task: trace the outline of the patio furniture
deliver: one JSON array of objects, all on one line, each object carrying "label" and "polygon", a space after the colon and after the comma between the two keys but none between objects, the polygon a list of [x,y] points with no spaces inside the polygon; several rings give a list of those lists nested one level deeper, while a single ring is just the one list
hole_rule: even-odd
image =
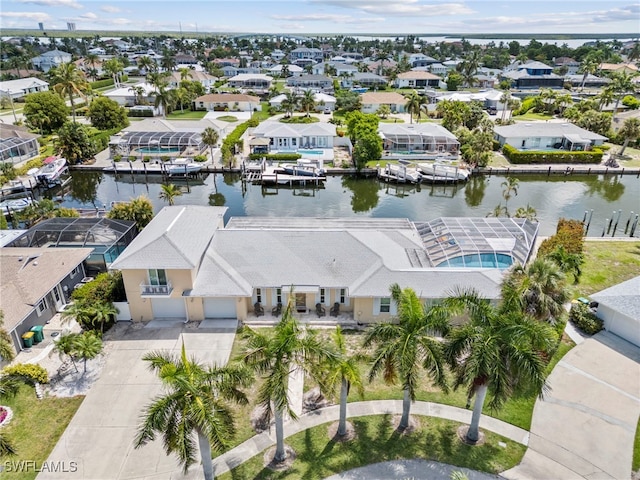
[{"label": "patio furniture", "polygon": [[277,317],[281,315],[282,311],[282,307],[283,307],[282,303],[278,303],[275,307],[273,307],[271,312],[272,314],[272,316],[276,316]]},{"label": "patio furniture", "polygon": [[256,302],[254,305],[254,312],[257,317],[265,315],[264,314],[264,309],[260,303],[261,302]]},{"label": "patio furniture", "polygon": [[326,315],[326,311],[324,307],[320,304],[322,303],[317,303],[315,307],[317,316],[320,317],[322,317]]},{"label": "patio furniture", "polygon": [[330,315],[334,317],[336,317],[339,315],[340,311],[340,304],[337,302],[335,302],[333,307],[331,307],[330,311]]}]

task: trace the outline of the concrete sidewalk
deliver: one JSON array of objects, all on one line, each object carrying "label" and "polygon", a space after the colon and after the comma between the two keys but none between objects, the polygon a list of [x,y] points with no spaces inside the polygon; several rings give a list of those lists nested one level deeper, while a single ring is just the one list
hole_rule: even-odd
[{"label": "concrete sidewalk", "polygon": [[377,480],[400,479],[425,480],[450,480],[453,472],[463,472],[468,480],[495,480],[499,478],[498,476],[464,468],[427,460],[397,460],[368,465],[327,477],[325,480]]},{"label": "concrete sidewalk", "polygon": [[[219,475],[241,464],[275,444],[275,429],[271,429],[253,437],[231,450],[213,460],[215,475]],[[339,419],[339,404],[313,411],[301,416],[298,421],[285,423],[284,428],[285,438],[310,428]],[[434,403],[417,401],[412,405],[411,414],[417,415],[437,417],[468,424],[471,419],[471,411],[465,409]],[[364,416],[402,413],[402,400],[379,400],[375,401],[355,402],[349,403],[347,407],[347,414],[348,418]],[[480,428],[494,432],[521,444],[527,445],[530,436],[527,431],[488,416],[482,416]]]}]

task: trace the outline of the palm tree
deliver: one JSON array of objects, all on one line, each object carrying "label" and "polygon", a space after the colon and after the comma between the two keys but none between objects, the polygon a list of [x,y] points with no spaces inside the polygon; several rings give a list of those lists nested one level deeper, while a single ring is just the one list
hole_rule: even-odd
[{"label": "palm tree", "polygon": [[583,75],[580,89],[584,91],[584,86],[586,82],[588,75],[593,74],[597,71],[601,62],[601,55],[599,51],[591,51],[583,60],[580,67],[578,71],[584,74]]},{"label": "palm tree", "polygon": [[578,283],[582,272],[581,267],[584,262],[584,256],[581,254],[568,252],[563,245],[559,245],[556,249],[546,255],[546,258],[555,263],[564,274],[572,273],[574,280],[574,284]]},{"label": "palm tree", "polygon": [[230,400],[240,404],[247,404],[246,395],[238,388],[249,386],[250,378],[246,370],[236,367],[221,367],[204,365],[193,359],[188,359],[183,341],[180,356],[158,351],[145,354],[142,359],[149,363],[149,368],[158,375],[165,389],[165,394],[156,397],[146,408],[134,442],[135,448],[139,448],[154,440],[158,434],[162,436],[164,447],[167,454],[173,453],[177,454],[185,475],[190,466],[197,462],[196,447],[193,436],[196,435],[205,479],[210,480],[214,479],[211,451],[212,447],[217,451],[222,451],[229,447],[231,440],[235,433],[235,427],[232,412],[226,402]]},{"label": "palm tree", "polygon": [[337,326],[333,336],[333,340],[336,351],[336,355],[320,367],[325,372],[326,378],[326,390],[334,392],[338,384],[340,385],[340,414],[337,434],[342,437],[347,433],[346,424],[347,399],[351,386],[355,387],[362,398],[364,390],[359,368],[359,361],[363,355],[348,355],[345,339],[340,326]]},{"label": "palm tree", "polygon": [[524,218],[530,221],[534,222],[538,222],[537,215],[537,210],[533,207],[528,204],[526,207],[518,207],[514,215],[515,218]]},{"label": "palm tree", "polygon": [[276,449],[274,460],[279,463],[287,459],[284,445],[283,418],[285,411],[293,420],[298,419],[289,402],[288,393],[290,375],[301,369],[321,384],[317,376],[317,370],[314,366],[332,357],[332,351],[317,339],[315,330],[301,327],[298,321],[292,314],[294,294],[292,290],[288,297],[288,301],[279,322],[270,333],[259,332],[245,326],[242,336],[248,340],[246,350],[241,358],[247,366],[264,379],[258,393],[258,403],[263,407],[269,418],[274,417],[276,434]]},{"label": "palm tree", "polygon": [[[20,387],[21,381],[19,378],[9,375],[3,375],[0,379],[0,398],[5,398],[14,396],[18,391]],[[5,434],[0,434],[0,458],[17,454],[15,447],[10,439]]]},{"label": "palm tree", "polygon": [[94,81],[98,80],[97,79],[97,70],[95,67],[96,63],[100,60],[97,54],[87,54],[84,60],[84,64],[87,65],[91,66],[91,71],[93,78]]},{"label": "palm tree", "polygon": [[217,144],[219,140],[219,134],[215,129],[211,127],[206,127],[201,134],[202,142],[210,148],[210,154],[212,163],[213,161],[213,149]]},{"label": "palm tree", "polygon": [[417,92],[412,92],[407,98],[405,106],[406,111],[410,114],[410,122],[413,123],[413,116],[416,115],[416,121],[418,121],[422,108],[426,101],[424,97],[417,94]]},{"label": "palm tree", "polygon": [[565,275],[555,263],[541,256],[526,266],[516,265],[504,279],[501,288],[503,303],[506,309],[513,311],[519,311],[523,314],[540,321],[544,321],[553,324],[559,319],[564,312],[564,304],[570,298],[565,282]]},{"label": "palm tree", "polygon": [[285,98],[281,103],[282,109],[285,111],[286,117],[291,117],[293,113],[296,109],[298,105],[299,99],[295,93],[291,92],[285,93]]},{"label": "palm tree", "polygon": [[615,118],[619,104],[623,96],[629,92],[633,92],[635,87],[633,80],[633,75],[623,72],[621,73],[616,73],[612,74],[612,82],[603,90],[609,90],[613,92],[616,103],[615,103],[612,120],[615,121]]},{"label": "palm tree", "polygon": [[154,92],[155,98],[155,106],[161,108],[163,118],[166,118],[166,113],[168,113],[168,109],[173,104],[174,94],[173,90],[167,89],[167,84],[162,84],[157,86],[156,87],[156,91]]},{"label": "palm tree", "polygon": [[182,195],[182,192],[179,187],[173,184],[163,184],[161,187],[161,191],[159,194],[159,198],[163,200],[167,201],[170,206],[174,206],[175,198]]},{"label": "palm tree", "polygon": [[87,331],[75,337],[73,344],[73,351],[77,357],[83,360],[84,366],[83,373],[86,373],[87,360],[95,358],[102,352],[103,346],[101,338],[95,333],[91,331]]},{"label": "palm tree", "polygon": [[500,99],[500,103],[502,103],[503,107],[501,121],[504,123],[506,119],[506,115],[511,97],[510,89],[505,89],[507,90],[504,90],[502,95]]},{"label": "palm tree", "polygon": [[142,104],[143,101],[146,93],[144,87],[138,85],[134,85],[129,88],[129,92],[130,91],[134,94],[135,98],[135,104],[138,105]]},{"label": "palm tree", "polygon": [[76,320],[80,326],[86,326],[91,324],[91,310],[89,306],[79,302],[74,302],[66,307],[64,311],[61,313],[61,317],[62,323],[66,323],[72,320]]},{"label": "palm tree", "polygon": [[427,310],[412,288],[401,289],[398,284],[393,284],[390,288],[392,299],[398,308],[397,323],[387,322],[377,324],[370,328],[366,334],[363,344],[365,348],[375,345],[369,377],[370,382],[381,373],[386,383],[393,384],[399,376],[404,393],[403,408],[399,429],[404,430],[409,426],[410,406],[414,400],[420,377],[420,366],[427,373],[434,383],[448,393],[441,343],[434,337],[434,333],[443,333],[448,329],[440,310],[437,306]]},{"label": "palm tree", "polygon": [[191,76],[191,70],[188,68],[181,68],[179,69],[180,77],[181,81],[189,80],[189,79]]},{"label": "palm tree", "polygon": [[618,155],[622,156],[629,143],[632,139],[637,141],[640,136],[640,119],[636,118],[628,118],[624,123],[622,127],[618,132],[618,136],[624,138],[624,142],[621,150]]},{"label": "palm tree", "polygon": [[114,85],[116,88],[120,86],[120,75],[123,71],[124,67],[121,61],[116,58],[111,58],[113,59],[108,60],[103,63],[103,70],[110,75],[111,75],[114,82]]},{"label": "palm tree", "polygon": [[79,70],[74,63],[70,62],[61,64],[53,69],[51,73],[52,82],[54,83],[53,88],[63,98],[68,97],[72,112],[72,118],[75,123],[75,113],[74,96],[77,95],[83,97],[89,87],[83,72]]},{"label": "palm tree", "polygon": [[54,350],[58,353],[61,358],[65,355],[71,360],[76,372],[78,371],[77,366],[75,362],[75,341],[79,334],[75,333],[66,333],[68,334],[61,335],[55,343],[54,346]]},{"label": "palm tree", "polygon": [[15,357],[15,350],[10,335],[4,327],[4,312],[0,309],[0,360],[7,362],[12,361]]},{"label": "palm tree", "polygon": [[157,65],[155,61],[148,56],[144,56],[139,58],[137,63],[139,68],[144,70],[146,75],[150,74],[149,73],[157,70]]},{"label": "palm tree", "polygon": [[303,94],[300,98],[300,105],[302,109],[306,112],[306,116],[309,117],[309,112],[314,109],[316,105],[314,92],[310,90],[305,90]]},{"label": "palm tree", "polygon": [[473,289],[455,291],[453,295],[443,301],[443,306],[449,310],[451,317],[466,314],[467,321],[453,328],[446,337],[444,348],[445,357],[452,370],[455,382],[454,389],[464,387],[467,391],[467,409],[474,395],[476,397],[470,425],[465,439],[472,444],[480,439],[479,428],[480,419],[487,394],[491,395],[490,408],[499,409],[509,397],[518,392],[532,388],[542,396],[547,387],[545,370],[544,353],[552,348],[557,337],[549,325],[529,318],[518,312],[503,311],[493,306]]},{"label": "palm tree", "polygon": [[519,184],[519,180],[514,177],[507,177],[505,181],[503,181],[501,185],[503,188],[503,197],[505,200],[505,209],[508,213],[508,202],[513,196],[517,196]]},{"label": "palm tree", "polygon": [[600,92],[595,98],[599,99],[598,100],[598,108],[601,112],[604,107],[612,103],[614,99],[614,93],[612,89],[608,88],[603,88]]},{"label": "palm tree", "polygon": [[95,329],[97,325],[99,325],[101,334],[104,330],[104,325],[109,324],[113,321],[115,317],[119,312],[117,308],[110,302],[99,302],[92,305],[91,304],[92,327]]}]

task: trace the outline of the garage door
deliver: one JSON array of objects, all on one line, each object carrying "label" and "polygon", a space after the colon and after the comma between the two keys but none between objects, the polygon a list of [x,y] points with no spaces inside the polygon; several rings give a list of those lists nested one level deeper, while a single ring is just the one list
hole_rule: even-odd
[{"label": "garage door", "polygon": [[154,318],[161,318],[182,319],[186,319],[184,299],[180,298],[177,299],[167,298],[161,299],[152,299],[152,307]]},{"label": "garage door", "polygon": [[220,318],[235,319],[237,318],[236,307],[236,298],[209,298],[204,300],[204,314],[205,318]]}]

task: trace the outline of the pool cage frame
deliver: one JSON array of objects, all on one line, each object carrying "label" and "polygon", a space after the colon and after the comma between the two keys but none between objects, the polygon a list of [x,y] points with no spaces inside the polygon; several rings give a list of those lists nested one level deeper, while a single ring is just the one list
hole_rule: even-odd
[{"label": "pool cage frame", "polygon": [[459,154],[460,143],[452,134],[442,127],[435,125],[427,125],[405,126],[392,124],[388,125],[381,124],[380,129],[380,136],[383,142],[383,150],[392,153],[398,152],[407,153],[442,153]]},{"label": "pool cage frame", "polygon": [[39,155],[39,144],[36,138],[6,137],[8,138],[0,138],[0,162],[6,162],[17,163],[35,156]]},{"label": "pool cage frame", "polygon": [[[119,154],[126,160],[132,156],[141,158],[148,157],[158,159],[165,159],[180,157],[193,157],[203,153],[207,148],[203,141],[201,132],[189,131],[181,131],[177,132],[127,132],[122,135],[118,135],[111,137],[109,144],[110,152],[112,158]],[[140,152],[139,148],[148,148],[151,152]],[[170,151],[179,148],[179,152]],[[153,151],[157,147],[157,152]]]},{"label": "pool cage frame", "polygon": [[538,223],[526,219],[516,218],[442,217],[429,222],[415,224],[422,241],[427,258],[432,267],[456,268],[509,268],[500,261],[500,256],[505,255],[510,257],[513,263],[526,264],[533,250],[539,227]]}]

